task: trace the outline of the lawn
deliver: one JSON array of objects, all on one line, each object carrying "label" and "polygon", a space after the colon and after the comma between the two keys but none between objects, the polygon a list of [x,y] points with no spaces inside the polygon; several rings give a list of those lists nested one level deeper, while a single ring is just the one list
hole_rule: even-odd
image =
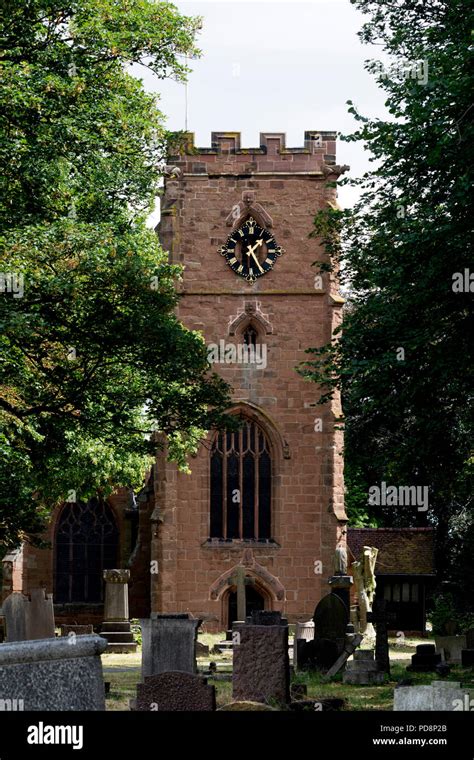
[{"label": "lawn", "polygon": [[[396,639],[390,640],[391,673],[385,684],[377,686],[344,685],[341,673],[329,682],[319,673],[299,671],[292,676],[292,683],[306,684],[308,698],[316,700],[333,697],[345,699],[347,703],[345,709],[353,711],[368,710],[392,710],[393,702],[393,690],[399,680],[410,678],[414,685],[427,684],[439,679],[436,673],[410,673],[405,670],[418,643],[427,643],[429,639],[412,639],[406,638],[402,647]],[[110,683],[110,691],[106,698],[106,710],[129,710],[129,700],[136,697],[136,684],[140,681],[141,651],[139,647],[135,654],[102,654],[105,681]],[[199,671],[207,670],[211,661],[216,663],[218,674],[231,673],[232,667],[232,653],[225,652],[197,658]],[[216,686],[218,708],[232,700],[232,684],[228,681],[209,678],[207,682]],[[454,666],[447,680],[460,681],[474,690],[474,673],[470,670]],[[223,639],[225,634],[200,634],[199,641],[211,647]]]}]

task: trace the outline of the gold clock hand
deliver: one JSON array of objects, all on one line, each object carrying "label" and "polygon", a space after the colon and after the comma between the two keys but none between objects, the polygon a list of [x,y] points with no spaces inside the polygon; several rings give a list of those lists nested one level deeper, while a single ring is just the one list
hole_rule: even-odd
[{"label": "gold clock hand", "polygon": [[247,255],[253,255],[254,253],[255,248],[256,248],[263,244],[263,239],[258,239],[254,245],[255,246],[248,246],[246,251]]},{"label": "gold clock hand", "polygon": [[251,256],[252,255],[261,273],[262,272],[263,274],[263,270],[264,271],[259,262],[258,259],[253,251],[252,252]]}]

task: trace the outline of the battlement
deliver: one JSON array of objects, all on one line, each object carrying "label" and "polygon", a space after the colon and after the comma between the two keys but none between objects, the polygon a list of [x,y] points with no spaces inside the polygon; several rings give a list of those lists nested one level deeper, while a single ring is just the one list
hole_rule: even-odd
[{"label": "battlement", "polygon": [[304,145],[299,147],[286,147],[286,134],[281,132],[260,132],[260,147],[241,148],[241,132],[211,132],[211,147],[196,147],[194,132],[176,133],[175,140],[171,140],[168,161],[180,167],[181,171],[188,174],[247,174],[275,172],[280,173],[316,173],[324,176],[332,172],[330,168],[336,165],[336,132],[312,130],[304,132]]}]

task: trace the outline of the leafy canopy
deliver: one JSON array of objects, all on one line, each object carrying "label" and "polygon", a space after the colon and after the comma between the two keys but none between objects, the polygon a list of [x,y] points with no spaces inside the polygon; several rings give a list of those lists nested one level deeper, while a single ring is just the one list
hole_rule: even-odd
[{"label": "leafy canopy", "polygon": [[156,97],[146,93],[140,80],[130,74],[130,64],[145,65],[158,77],[186,78],[185,56],[196,56],[195,38],[201,20],[181,15],[172,4],[145,0],[5,0],[1,15],[0,161],[4,169],[0,191],[0,543],[13,546],[26,532],[39,532],[51,507],[72,492],[83,499],[99,491],[105,494],[117,486],[139,487],[160,437],[167,436],[169,455],[183,467],[206,429],[222,422],[224,409],[229,403],[228,387],[210,371],[202,335],[185,329],[175,316],[180,267],[169,265],[155,233],[144,224],[159,191],[168,138]]}]

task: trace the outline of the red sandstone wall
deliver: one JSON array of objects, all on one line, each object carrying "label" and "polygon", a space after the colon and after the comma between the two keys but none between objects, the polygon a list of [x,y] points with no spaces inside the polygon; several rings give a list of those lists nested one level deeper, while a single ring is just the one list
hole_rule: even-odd
[{"label": "red sandstone wall", "polygon": [[[181,169],[181,177],[166,182],[160,235],[163,245],[171,251],[171,259],[184,265],[183,295],[178,314],[188,328],[202,330],[207,343],[240,342],[238,335],[229,335],[229,325],[249,307],[262,316],[268,353],[267,369],[244,369],[238,365],[213,365],[233,387],[235,402],[249,402],[260,420],[267,416],[274,448],[273,547],[236,541],[229,547],[205,545],[209,534],[209,454],[205,446],[191,462],[192,475],[180,474],[160,456],[155,492],[162,522],[151,555],[159,561],[160,574],[152,580],[152,609],[164,612],[188,611],[211,620],[216,628],[226,625],[226,579],[219,585],[219,578],[237,564],[248,564],[248,574],[256,579],[270,609],[281,609],[291,620],[311,618],[316,603],[327,590],[335,546],[345,519],[343,508],[342,433],[334,433],[334,417],[340,410],[337,400],[330,408],[316,407],[317,388],[297,375],[294,367],[305,358],[305,348],[325,343],[340,320],[341,306],[334,283],[324,274],[322,288],[315,289],[315,259],[323,255],[315,240],[308,237],[316,211],[335,199],[335,189],[327,187],[323,164],[335,161],[335,139],[333,133],[323,133],[322,147],[317,147],[306,132],[305,149],[285,149],[283,136],[261,136],[263,148],[239,152],[239,135],[213,135],[214,151],[191,148],[192,154],[169,160]],[[234,206],[242,200],[243,191],[250,191],[273,219],[272,233],[286,252],[275,264],[275,269],[251,284],[235,275],[216,251],[232,231],[224,222]],[[272,575],[263,578],[250,566],[254,561]],[[316,416],[323,418],[323,432],[313,430]],[[322,575],[314,574],[314,561],[323,561]]]}]

